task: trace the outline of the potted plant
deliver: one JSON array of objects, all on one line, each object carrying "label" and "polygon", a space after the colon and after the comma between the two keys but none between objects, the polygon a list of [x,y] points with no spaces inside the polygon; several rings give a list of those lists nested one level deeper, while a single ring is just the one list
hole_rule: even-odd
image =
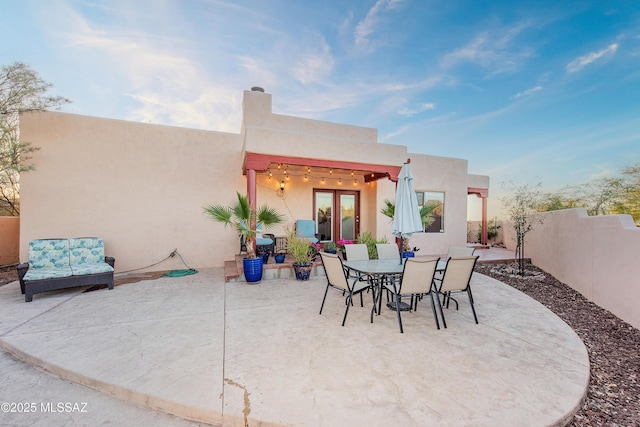
[{"label": "potted plant", "polygon": [[288,252],[293,259],[293,266],[297,281],[298,280],[309,280],[312,264],[316,255],[317,249],[315,244],[311,243],[306,239],[297,236],[292,227],[288,227],[286,231],[288,242]]},{"label": "potted plant", "polygon": [[323,250],[328,253],[336,254],[337,252],[337,246],[335,242],[331,241],[328,241],[323,244]]},{"label": "potted plant", "polygon": [[415,252],[419,251],[420,249],[414,246],[412,250],[410,247],[404,248],[403,246],[402,257],[405,258],[412,258],[415,256]]},{"label": "potted plant", "polygon": [[[424,230],[433,223],[434,219],[430,214],[441,205],[438,203],[431,203],[420,207],[420,215]],[[414,257],[413,251],[415,253],[418,249],[414,247],[412,252],[408,238],[402,238],[401,253],[402,257]],[[384,203],[385,205],[380,212],[393,220],[395,213],[395,204],[385,198]]]},{"label": "potted plant", "polygon": [[341,253],[342,254],[342,258],[346,260],[346,250],[345,245],[349,244],[353,244],[353,241],[349,240],[344,240],[346,239],[342,238],[336,243],[337,248]]},{"label": "potted plant", "polygon": [[243,269],[246,281],[250,283],[254,283],[259,282],[262,278],[262,269],[263,259],[255,255],[255,238],[257,233],[256,226],[252,227],[251,224],[261,224],[266,228],[283,222],[284,218],[279,212],[274,209],[264,205],[257,209],[253,209],[250,205],[247,197],[237,192],[237,201],[229,206],[224,206],[220,204],[216,204],[210,205],[204,208],[204,212],[213,220],[236,229],[241,237],[245,239],[247,251],[247,255],[243,260]]}]

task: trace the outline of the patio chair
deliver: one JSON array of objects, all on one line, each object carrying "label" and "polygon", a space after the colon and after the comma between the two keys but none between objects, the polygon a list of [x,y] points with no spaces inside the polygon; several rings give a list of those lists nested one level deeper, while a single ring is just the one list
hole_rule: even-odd
[{"label": "patio chair", "polygon": [[369,256],[367,246],[366,244],[348,244],[344,246],[346,251],[346,259],[350,261],[369,260]]},{"label": "patio chair", "polygon": [[[393,243],[376,243],[376,248],[378,259],[393,259],[400,260],[400,255],[399,250],[397,244]],[[401,275],[397,275],[395,278],[396,281],[400,280]],[[389,292],[387,292],[387,301],[389,301]]]},{"label": "patio chair", "polygon": [[[474,306],[474,302],[470,286],[470,282],[474,269],[476,263],[479,257],[477,255],[469,257],[450,257],[447,261],[446,269],[444,271],[442,278],[435,278],[434,281],[436,285],[438,293],[444,296],[443,302],[440,308],[444,327],[447,328],[442,306],[443,305],[448,308],[451,292],[466,292],[468,296],[475,323],[479,324]],[[458,309],[457,300],[456,302],[456,309]]]},{"label": "patio chair", "polygon": [[310,243],[317,243],[320,238],[319,234],[315,233],[315,221],[311,220],[297,220],[295,227],[296,236],[305,239],[309,240]]},{"label": "patio chair", "polygon": [[[347,261],[358,261],[369,260],[369,256],[367,246],[366,244],[345,244],[346,256]],[[346,269],[349,278],[357,278],[360,280],[368,280],[369,278],[362,275],[362,274],[351,271],[347,268]]]},{"label": "patio chair", "polygon": [[[440,329],[433,293],[437,292],[435,288],[434,279],[437,263],[440,258],[409,258],[405,263],[403,271],[399,281],[393,280],[384,282],[384,287],[394,295],[394,301],[398,302],[402,296],[409,296],[413,299],[419,296],[430,295],[432,309],[437,329]],[[403,328],[400,309],[395,309],[401,334],[403,332]],[[411,303],[411,311],[414,311],[414,305]],[[373,311],[370,319],[373,323]],[[440,299],[436,296],[439,305],[440,307]]]},{"label": "patio chair", "polygon": [[376,248],[378,256],[378,259],[400,259],[400,255],[398,247],[395,243],[377,243]]},{"label": "patio chair", "polygon": [[463,246],[450,246],[448,250],[447,256],[445,259],[441,259],[438,265],[436,273],[436,279],[441,279],[444,269],[446,268],[447,260],[452,257],[464,257],[473,256],[475,252],[475,248],[471,247]]},{"label": "patio chair", "polygon": [[[257,232],[255,237],[256,239],[256,254],[263,254],[268,252],[270,254],[274,254],[275,242],[275,235],[267,233],[262,234],[262,224],[257,224],[256,229]],[[240,238],[240,253],[246,252],[246,241],[245,237],[241,235]]]},{"label": "patio chair", "polygon": [[[361,298],[361,306],[363,306],[362,296],[362,292],[371,288],[371,284],[367,281],[361,281],[355,278],[350,286],[347,274],[343,266],[341,259],[335,254],[321,252],[320,255],[327,279],[327,284],[319,314],[322,314],[323,309],[329,288],[332,287],[343,291],[343,295],[348,293],[345,302],[346,307],[344,317],[341,325],[344,326],[352,301],[353,295],[360,294]],[[375,304],[375,293],[372,292],[374,302]]]}]

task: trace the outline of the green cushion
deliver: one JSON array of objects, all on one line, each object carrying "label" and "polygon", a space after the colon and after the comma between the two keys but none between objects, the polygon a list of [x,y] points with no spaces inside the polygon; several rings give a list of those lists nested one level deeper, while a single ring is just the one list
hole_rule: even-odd
[{"label": "green cushion", "polygon": [[29,263],[32,268],[61,268],[69,266],[69,241],[66,239],[42,239],[31,241],[29,245]]},{"label": "green cushion", "polygon": [[70,262],[71,266],[78,264],[87,264],[104,263],[104,244],[103,239],[95,237],[87,237],[85,238],[73,238],[69,239]]}]

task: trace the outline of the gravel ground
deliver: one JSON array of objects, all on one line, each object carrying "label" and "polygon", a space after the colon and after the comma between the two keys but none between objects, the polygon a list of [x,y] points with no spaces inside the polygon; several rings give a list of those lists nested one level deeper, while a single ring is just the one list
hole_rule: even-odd
[{"label": "gravel ground", "polygon": [[[512,275],[509,266],[494,264],[477,264],[476,271],[506,283],[523,292],[540,302],[561,318],[575,331],[585,344],[590,360],[590,377],[589,390],[581,409],[570,422],[569,426],[640,426],[640,331],[603,309],[590,302],[574,290],[536,267],[528,265],[525,277]],[[18,279],[15,267],[0,269],[0,286]]]},{"label": "gravel ground", "polygon": [[476,271],[506,283],[537,300],[552,311],[569,325],[583,341],[587,349],[590,361],[590,375],[589,390],[581,409],[570,422],[569,426],[640,426],[640,331],[604,309],[590,302],[577,292],[536,267],[528,265],[524,277],[511,274],[510,267],[496,264],[477,264]]}]

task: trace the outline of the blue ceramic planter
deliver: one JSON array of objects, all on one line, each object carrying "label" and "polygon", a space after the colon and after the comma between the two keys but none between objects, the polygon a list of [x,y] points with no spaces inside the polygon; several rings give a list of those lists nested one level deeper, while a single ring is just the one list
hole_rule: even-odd
[{"label": "blue ceramic planter", "polygon": [[405,258],[413,258],[415,255],[415,253],[413,252],[402,252],[402,257]]},{"label": "blue ceramic planter", "polygon": [[243,261],[243,269],[245,280],[249,283],[253,283],[261,281],[263,272],[263,259],[260,257],[254,259],[244,258]]}]

